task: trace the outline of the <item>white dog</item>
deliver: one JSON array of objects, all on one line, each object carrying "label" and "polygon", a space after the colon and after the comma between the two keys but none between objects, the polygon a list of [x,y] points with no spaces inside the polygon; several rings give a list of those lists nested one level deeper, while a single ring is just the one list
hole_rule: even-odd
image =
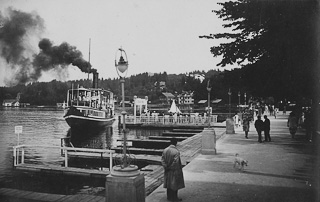
[{"label": "white dog", "polygon": [[243,172],[244,166],[248,166],[248,161],[243,159],[244,158],[239,157],[239,155],[237,152],[235,155],[234,166],[235,169],[236,165],[238,166],[239,170],[242,170]]}]

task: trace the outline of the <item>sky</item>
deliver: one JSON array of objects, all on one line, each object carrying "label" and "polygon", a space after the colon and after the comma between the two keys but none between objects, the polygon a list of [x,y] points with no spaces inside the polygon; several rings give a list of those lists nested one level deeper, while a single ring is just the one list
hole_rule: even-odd
[{"label": "sky", "polygon": [[[81,52],[85,60],[89,61],[89,40],[91,41],[90,50],[90,62],[93,68],[97,70],[100,78],[118,78],[115,66],[116,53],[119,48],[124,49],[128,57],[129,67],[127,76],[148,72],[155,73],[166,72],[170,74],[177,74],[190,72],[195,70],[206,71],[213,69],[218,69],[217,65],[221,59],[210,54],[210,47],[219,45],[219,41],[200,39],[199,35],[207,35],[211,33],[219,33],[227,31],[222,27],[223,22],[211,11],[222,8],[216,3],[222,1],[206,0],[107,0],[0,0],[1,17],[6,17],[8,13],[8,8],[40,16],[43,21],[43,26],[40,32],[27,33],[28,37],[24,37],[23,43],[28,45],[28,53],[23,53],[25,57],[29,57],[40,52],[38,44],[41,39],[48,38],[56,46],[66,42]],[[77,67],[70,65],[65,69],[59,72],[59,68],[41,72],[41,76],[35,80],[42,81],[84,79],[88,78],[88,74],[84,73]],[[5,58],[0,57],[0,86],[12,84],[12,78],[21,67],[9,64]]]}]

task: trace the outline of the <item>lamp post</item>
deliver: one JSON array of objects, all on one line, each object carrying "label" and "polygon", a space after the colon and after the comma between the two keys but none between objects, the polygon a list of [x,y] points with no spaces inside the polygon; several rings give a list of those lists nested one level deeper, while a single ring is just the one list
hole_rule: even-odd
[{"label": "lamp post", "polygon": [[244,93],[244,99],[245,97],[244,102],[245,100],[244,104],[246,105],[246,93]]},{"label": "lamp post", "polygon": [[230,88],[229,89],[228,93],[229,97],[229,113],[228,117],[230,117],[231,113],[231,93],[232,95]]},{"label": "lamp post", "polygon": [[[123,119],[122,118],[122,123],[123,129],[122,127],[123,137],[123,154],[122,165],[114,166],[111,175],[116,176],[136,176],[140,174],[138,170],[138,167],[134,165],[129,165],[128,161],[127,152],[127,146],[126,127],[125,118],[126,114],[125,107],[125,94],[124,89],[125,77],[127,73],[128,67],[128,61],[126,53],[122,48],[119,48],[116,53],[115,66],[118,74],[120,78],[121,87],[122,91],[122,105],[123,111],[121,112]],[[117,60],[117,54],[119,50],[120,52],[120,57],[118,63]]]},{"label": "lamp post", "polygon": [[210,117],[211,114],[210,113],[210,103],[211,105],[210,101],[211,103],[210,99],[210,95],[211,87],[209,87],[210,81],[209,79],[207,84],[208,98],[208,126],[210,129],[210,120],[211,122]]},{"label": "lamp post", "polygon": [[240,113],[240,98],[241,94],[239,90],[238,95],[239,100],[238,109]]}]

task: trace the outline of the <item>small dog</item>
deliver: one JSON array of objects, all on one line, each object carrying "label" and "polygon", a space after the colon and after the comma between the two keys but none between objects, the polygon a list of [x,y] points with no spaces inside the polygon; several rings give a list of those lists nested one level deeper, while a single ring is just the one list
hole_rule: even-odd
[{"label": "small dog", "polygon": [[235,155],[234,165],[234,169],[235,168],[237,164],[239,170],[243,171],[244,167],[244,166],[248,166],[248,161],[243,159],[244,158],[239,157],[239,155],[237,152]]}]

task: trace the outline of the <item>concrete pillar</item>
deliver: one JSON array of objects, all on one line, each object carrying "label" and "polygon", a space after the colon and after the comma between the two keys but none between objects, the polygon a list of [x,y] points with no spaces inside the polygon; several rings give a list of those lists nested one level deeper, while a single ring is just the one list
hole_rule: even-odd
[{"label": "concrete pillar", "polygon": [[216,150],[216,135],[214,129],[215,128],[205,128],[202,133],[202,145],[201,154],[206,155],[215,155],[217,153]]},{"label": "concrete pillar", "polygon": [[106,202],[145,202],[145,181],[144,176],[145,175],[141,174],[140,175],[131,177],[121,177],[109,175],[106,178]]},{"label": "concrete pillar", "polygon": [[227,118],[226,121],[226,134],[235,134],[234,126],[234,122],[233,118]]}]

